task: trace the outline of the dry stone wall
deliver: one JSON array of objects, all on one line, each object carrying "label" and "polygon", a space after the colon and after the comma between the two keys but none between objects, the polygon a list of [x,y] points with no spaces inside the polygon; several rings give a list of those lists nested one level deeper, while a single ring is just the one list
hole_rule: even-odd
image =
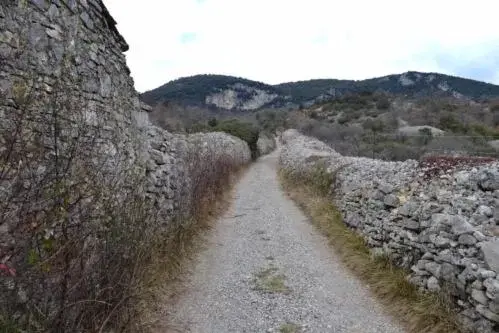
[{"label": "dry stone wall", "polygon": [[324,163],[329,173],[335,177],[332,189],[335,203],[342,213],[344,222],[363,236],[373,252],[389,254],[397,264],[410,270],[408,280],[426,290],[441,291],[450,294],[460,312],[463,327],[478,332],[498,332],[499,314],[499,197],[499,165],[497,161],[471,167],[463,166],[453,170],[429,176],[428,167],[412,160],[401,162],[387,162],[373,159],[342,156],[324,143],[301,134],[294,130],[288,130],[282,134],[283,146],[280,157],[280,164],[283,169],[296,174],[310,173],[320,163]]},{"label": "dry stone wall", "polygon": [[[150,109],[140,102],[123,53],[129,47],[116,28],[116,24],[101,0],[1,0],[0,5],[0,285],[0,318],[7,313],[22,322],[30,309],[43,309],[47,325],[61,325],[63,331],[80,331],[68,323],[89,324],[84,316],[88,310],[81,299],[95,299],[110,304],[123,291],[114,289],[112,274],[118,273],[122,282],[133,275],[130,259],[161,231],[174,230],[179,224],[187,223],[199,199],[200,186],[224,173],[231,172],[251,161],[249,146],[240,139],[221,133],[198,134],[189,136],[171,134],[150,124],[147,113]],[[93,305],[95,313],[106,316],[106,309]],[[115,294],[106,296],[101,289],[107,285]]]},{"label": "dry stone wall", "polygon": [[257,145],[258,155],[260,156],[268,154],[276,149],[276,141],[274,137],[270,135],[262,133],[261,132],[257,141]]}]

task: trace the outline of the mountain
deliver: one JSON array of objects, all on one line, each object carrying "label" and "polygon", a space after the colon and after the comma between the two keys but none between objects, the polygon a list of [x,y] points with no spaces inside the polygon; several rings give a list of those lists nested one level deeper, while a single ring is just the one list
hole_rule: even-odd
[{"label": "mountain", "polygon": [[296,108],[300,106],[309,106],[318,102],[326,101],[337,97],[360,92],[382,92],[413,97],[429,97],[434,96],[473,100],[488,98],[499,97],[499,86],[474,80],[436,73],[410,72],[381,77],[356,81],[352,80],[320,79],[285,83],[272,85],[237,77],[218,75],[199,75],[182,78],[169,82],[162,86],[142,94],[140,99],[151,105],[166,102],[173,102],[184,105],[195,106],[237,111],[257,110],[264,108]]},{"label": "mountain", "polygon": [[242,78],[220,75],[205,75],[207,74],[181,78],[170,82],[162,86],[142,94],[141,99],[150,105],[154,105],[160,102],[174,102],[185,105],[194,106],[210,106],[215,108],[233,110],[253,110],[258,109],[269,104],[276,105],[280,103],[284,103],[284,97],[279,89],[273,86],[263,83]]}]

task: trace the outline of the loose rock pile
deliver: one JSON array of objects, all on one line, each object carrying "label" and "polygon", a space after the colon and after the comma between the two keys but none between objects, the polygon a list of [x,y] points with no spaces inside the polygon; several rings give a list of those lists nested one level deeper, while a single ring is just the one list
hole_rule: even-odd
[{"label": "loose rock pile", "polygon": [[[391,256],[395,263],[410,270],[408,280],[426,290],[446,292],[453,298],[460,311],[463,327],[478,332],[496,332],[499,326],[499,238],[499,162],[487,160],[480,164],[473,160],[470,166],[460,160],[456,168],[445,168],[444,172],[434,173],[438,166],[438,158],[431,164],[409,160],[404,162],[387,162],[365,158],[347,157],[342,156],[320,141],[304,136],[292,129],[282,135],[284,143],[280,159],[281,167],[293,173],[310,172],[319,160],[326,165],[329,173],[334,174],[333,191],[336,205],[343,214],[344,222],[361,234],[375,253],[385,253]],[[449,162],[444,158],[446,167]]]}]

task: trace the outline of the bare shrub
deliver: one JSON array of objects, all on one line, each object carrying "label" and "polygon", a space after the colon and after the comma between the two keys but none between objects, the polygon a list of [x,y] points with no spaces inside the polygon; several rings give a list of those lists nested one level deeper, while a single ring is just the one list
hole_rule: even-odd
[{"label": "bare shrub", "polygon": [[157,261],[157,256],[165,255],[181,230],[203,218],[226,188],[235,169],[240,166],[229,155],[192,145],[184,160],[190,187],[169,220],[159,220],[158,209],[145,194],[146,168],[140,154],[144,147],[140,131],[132,125],[124,129],[120,118],[106,117],[104,111],[92,105],[78,89],[80,82],[72,82],[75,90],[71,92],[67,85],[55,85],[49,95],[42,91],[38,82],[16,82],[14,92],[13,105],[0,127],[2,146],[0,153],[0,273],[0,331],[13,332],[102,332],[110,329],[123,330],[136,320],[137,312],[135,305],[151,272],[151,265]]}]

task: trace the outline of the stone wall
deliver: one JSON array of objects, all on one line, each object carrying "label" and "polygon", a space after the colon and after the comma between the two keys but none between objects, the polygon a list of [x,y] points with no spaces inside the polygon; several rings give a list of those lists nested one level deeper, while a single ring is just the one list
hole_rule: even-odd
[{"label": "stone wall", "polygon": [[[342,213],[345,223],[363,236],[373,252],[389,254],[397,264],[410,270],[408,280],[426,290],[446,292],[451,296],[459,310],[463,326],[478,332],[497,332],[499,320],[499,230],[499,162],[476,163],[472,160],[444,171],[444,165],[425,164],[410,160],[403,162],[388,162],[364,158],[342,156],[322,142],[302,135],[294,130],[288,130],[281,136],[284,143],[280,158],[281,167],[295,174],[306,174],[323,162],[334,179],[332,191],[336,205]],[[444,160],[436,163],[445,163],[450,161]]]},{"label": "stone wall", "polygon": [[257,141],[257,145],[258,155],[260,156],[268,154],[276,149],[276,141],[274,137],[263,133],[260,133],[259,137]]},{"label": "stone wall", "polygon": [[[129,47],[116,29],[116,24],[100,0],[1,0],[0,11],[0,292],[0,319],[10,315],[19,323],[51,327],[63,331],[100,330],[86,327],[104,320],[111,309],[110,304],[124,304],[120,299],[138,276],[133,266],[140,267],[138,256],[146,262],[147,253],[165,234],[190,221],[205,186],[215,186],[232,172],[251,161],[249,146],[240,139],[221,133],[198,134],[190,136],[176,135],[151,125],[148,118],[149,108],[140,102],[123,53]],[[44,322],[33,322],[33,310],[43,311]],[[85,299],[97,300],[92,304],[86,303]],[[29,331],[34,327],[22,326]]]}]

